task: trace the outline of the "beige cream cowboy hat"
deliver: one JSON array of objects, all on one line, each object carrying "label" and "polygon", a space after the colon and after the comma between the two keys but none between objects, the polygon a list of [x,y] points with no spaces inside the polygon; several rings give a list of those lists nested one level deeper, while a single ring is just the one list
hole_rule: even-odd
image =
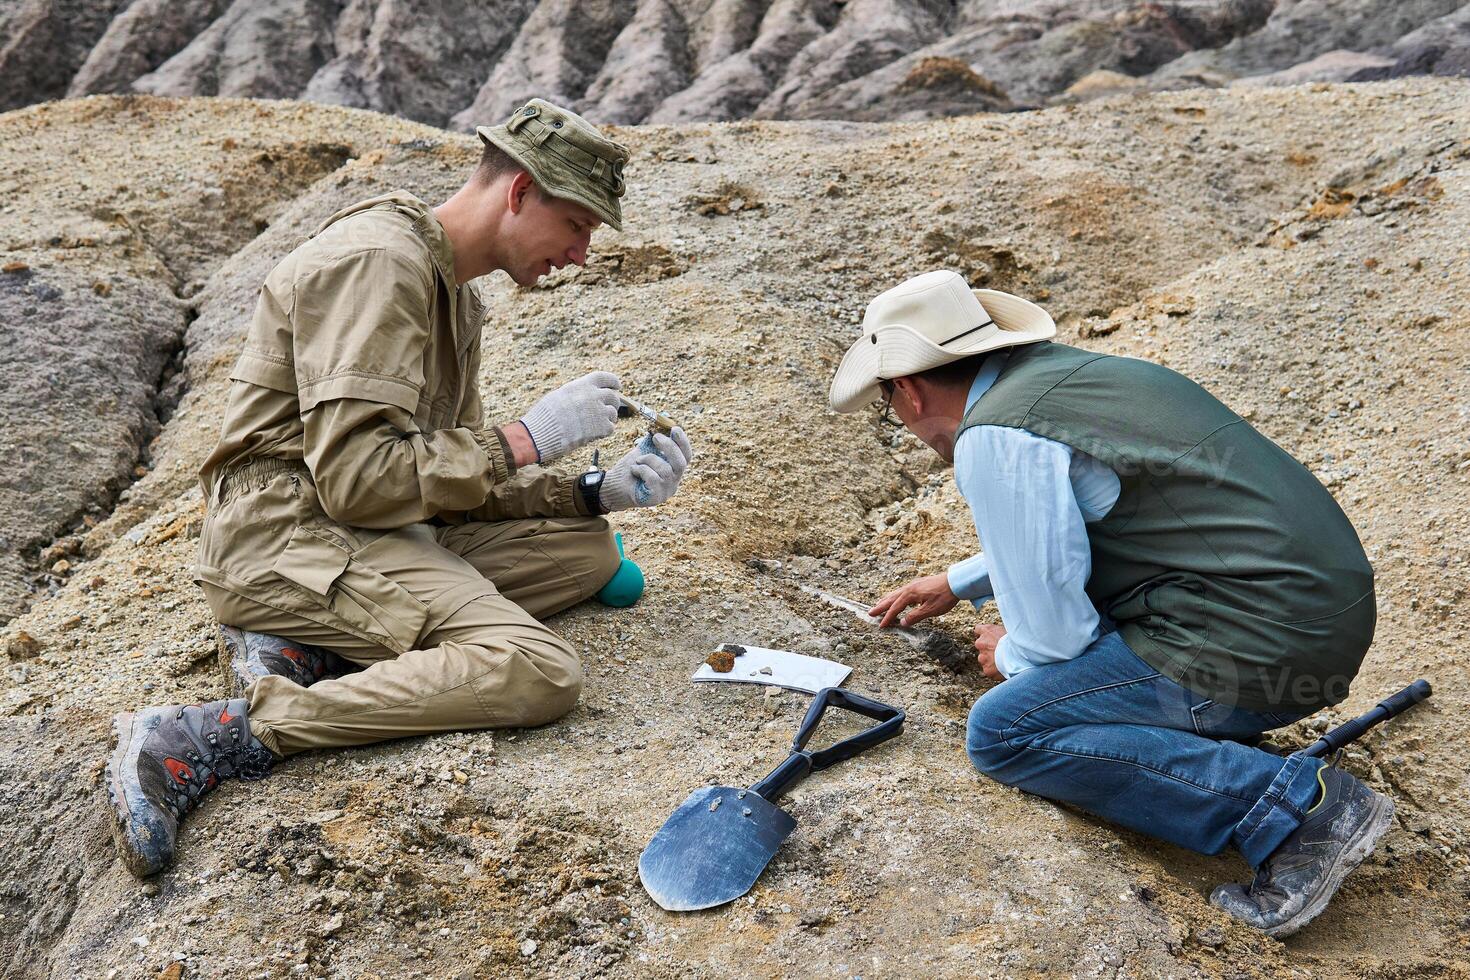
[{"label": "beige cream cowboy hat", "polygon": [[831,407],[839,413],[852,412],[881,397],[880,381],[912,375],[957,360],[1004,347],[1047,341],[1057,333],[1053,319],[1043,308],[1016,296],[993,290],[972,290],[960,275],[952,271],[935,271],[912,278],[872,299],[865,312],[861,337],[849,348],[835,374],[829,396]]}]

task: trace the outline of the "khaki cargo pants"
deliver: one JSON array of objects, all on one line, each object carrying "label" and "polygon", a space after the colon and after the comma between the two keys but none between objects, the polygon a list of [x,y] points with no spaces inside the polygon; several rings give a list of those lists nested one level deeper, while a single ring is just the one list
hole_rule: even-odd
[{"label": "khaki cargo pants", "polygon": [[216,617],[223,623],[324,647],[367,669],[303,688],[281,677],[263,678],[248,691],[251,732],[278,755],[451,730],[540,725],[560,717],[576,704],[583,681],[576,651],[538,620],[589,598],[609,580],[620,563],[614,539],[604,518],[543,518],[438,526],[419,524],[388,531],[344,527],[325,521],[303,469],[279,464],[228,491],[206,517],[197,576]]}]

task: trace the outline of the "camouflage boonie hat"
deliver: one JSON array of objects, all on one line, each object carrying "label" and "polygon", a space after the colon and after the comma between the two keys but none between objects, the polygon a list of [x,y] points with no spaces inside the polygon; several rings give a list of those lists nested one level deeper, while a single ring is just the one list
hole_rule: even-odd
[{"label": "camouflage boonie hat", "polygon": [[624,192],[623,166],[630,156],[629,148],[606,137],[576,113],[537,98],[515,111],[505,125],[477,128],[477,133],[482,140],[498,147],[528,171],[539,186],[551,195],[573,201],[592,210],[614,229],[622,230],[620,199]]}]

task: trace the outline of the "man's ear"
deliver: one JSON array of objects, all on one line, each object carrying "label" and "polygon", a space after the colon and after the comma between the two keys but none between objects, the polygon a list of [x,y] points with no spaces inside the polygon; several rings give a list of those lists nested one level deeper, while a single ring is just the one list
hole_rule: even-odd
[{"label": "man's ear", "polygon": [[534,181],[528,172],[523,170],[515,173],[508,186],[507,195],[507,207],[511,214],[519,214],[524,206],[526,196],[534,185]]},{"label": "man's ear", "polygon": [[906,396],[917,414],[922,416],[924,409],[922,390],[922,386],[917,383],[913,377],[901,377],[893,380],[896,390],[895,395],[901,392]]}]

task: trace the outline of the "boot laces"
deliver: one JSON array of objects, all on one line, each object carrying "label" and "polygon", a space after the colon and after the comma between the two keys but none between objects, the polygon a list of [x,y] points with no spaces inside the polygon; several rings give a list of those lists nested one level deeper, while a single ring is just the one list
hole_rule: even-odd
[{"label": "boot laces", "polygon": [[[165,804],[177,819],[196,807],[202,797],[216,787],[220,781],[233,776],[246,780],[259,780],[269,773],[275,757],[255,738],[243,744],[239,727],[228,727],[229,743],[222,746],[219,731],[203,732],[203,737],[208,746],[208,756],[196,749],[191,749],[184,754],[189,768],[172,773],[174,778],[165,782]],[[189,706],[183,706],[175,713],[175,720],[181,723]],[[187,734],[188,727],[181,726]]]}]

